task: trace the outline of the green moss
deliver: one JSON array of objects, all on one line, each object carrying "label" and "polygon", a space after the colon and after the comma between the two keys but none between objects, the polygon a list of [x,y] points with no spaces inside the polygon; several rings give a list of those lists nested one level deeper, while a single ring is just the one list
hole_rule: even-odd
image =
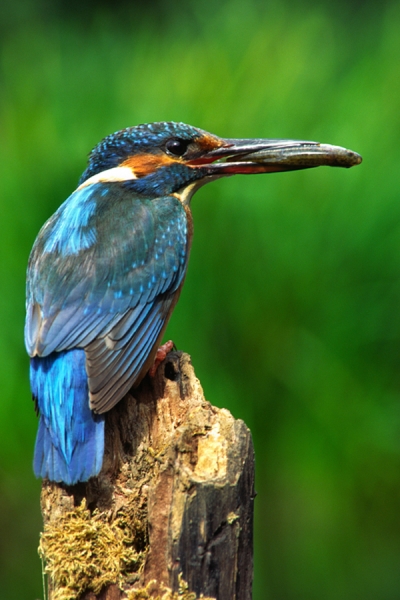
[{"label": "green moss", "polygon": [[109,523],[105,514],[94,511],[92,515],[83,500],[80,506],[55,521],[46,524],[40,540],[39,553],[45,564],[45,572],[49,579],[49,586],[53,591],[52,600],[74,600],[86,591],[92,591],[97,595],[105,585],[113,583],[118,584],[123,574],[139,572],[143,563],[145,552],[139,552],[134,549],[135,523],[123,515]]}]

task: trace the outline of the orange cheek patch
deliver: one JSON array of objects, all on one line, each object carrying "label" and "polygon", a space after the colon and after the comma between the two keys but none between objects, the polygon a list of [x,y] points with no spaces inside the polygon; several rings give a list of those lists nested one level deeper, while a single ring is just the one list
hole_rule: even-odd
[{"label": "orange cheek patch", "polygon": [[156,154],[139,154],[130,157],[119,166],[128,166],[137,178],[144,177],[158,170],[160,167],[169,166],[179,161],[175,159],[171,158],[164,154],[154,155]]}]

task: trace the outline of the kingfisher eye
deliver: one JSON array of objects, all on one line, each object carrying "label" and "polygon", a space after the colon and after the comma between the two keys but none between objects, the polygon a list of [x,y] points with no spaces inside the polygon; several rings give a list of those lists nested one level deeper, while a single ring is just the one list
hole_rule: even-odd
[{"label": "kingfisher eye", "polygon": [[175,138],[176,139],[171,139],[166,142],[165,147],[166,152],[172,155],[177,156],[182,156],[186,153],[188,146],[190,142],[189,141]]}]

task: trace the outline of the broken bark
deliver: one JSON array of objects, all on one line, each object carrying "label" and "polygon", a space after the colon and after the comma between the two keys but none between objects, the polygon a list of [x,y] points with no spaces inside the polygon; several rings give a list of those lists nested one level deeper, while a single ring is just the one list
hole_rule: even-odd
[{"label": "broken bark", "polygon": [[187,354],[172,351],[160,366],[154,379],[147,378],[107,414],[105,458],[101,474],[87,483],[69,486],[43,481],[41,501],[44,528],[39,549],[48,574],[48,600],[129,600],[152,598],[193,600],[201,595],[219,600],[251,600],[254,479],[254,455],[250,431],[242,421],[234,419],[227,410],[214,407],[206,401]]}]

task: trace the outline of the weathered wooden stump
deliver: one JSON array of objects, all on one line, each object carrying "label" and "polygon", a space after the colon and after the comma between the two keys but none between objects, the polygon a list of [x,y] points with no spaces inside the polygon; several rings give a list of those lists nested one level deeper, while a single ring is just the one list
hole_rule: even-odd
[{"label": "weathered wooden stump", "polygon": [[216,408],[206,401],[187,354],[172,351],[159,368],[154,379],[147,377],[107,415],[105,460],[100,475],[87,483],[69,487],[43,481],[41,502],[44,525],[40,548],[48,577],[48,600],[106,600],[159,598],[164,600],[178,598],[189,600],[203,596],[223,600],[251,600],[254,479],[254,455],[250,431],[242,421],[234,419],[227,410]]}]

